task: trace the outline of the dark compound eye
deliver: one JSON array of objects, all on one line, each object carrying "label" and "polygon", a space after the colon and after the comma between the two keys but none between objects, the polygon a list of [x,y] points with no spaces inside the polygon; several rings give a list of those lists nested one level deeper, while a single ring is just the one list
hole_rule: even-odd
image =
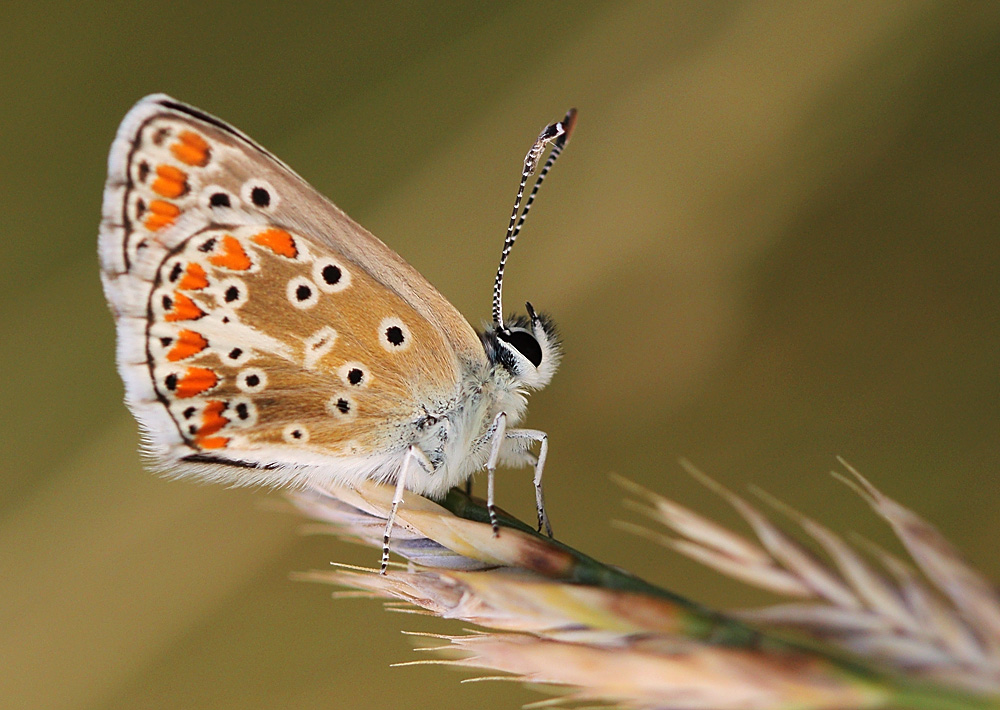
[{"label": "dark compound eye", "polygon": [[507,342],[537,368],[541,364],[543,357],[541,346],[533,335],[523,330],[512,330],[508,335],[501,334],[500,337]]}]

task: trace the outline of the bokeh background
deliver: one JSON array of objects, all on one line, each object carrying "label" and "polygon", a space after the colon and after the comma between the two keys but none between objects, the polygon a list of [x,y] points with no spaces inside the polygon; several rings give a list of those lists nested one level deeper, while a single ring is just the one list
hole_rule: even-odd
[{"label": "bokeh background", "polygon": [[[550,388],[534,397],[528,421],[552,437],[546,489],[556,532],[566,542],[704,602],[731,607],[764,599],[613,527],[612,519],[635,519],[607,474],[617,472],[728,521],[732,517],[676,465],[682,456],[739,491],[753,482],[834,527],[894,545],[861,503],[827,474],[841,454],[887,491],[938,523],[975,565],[997,578],[1000,488],[1000,5],[993,3],[258,3],[21,3],[0,9],[0,241],[0,447],[0,708],[512,708],[544,696],[508,683],[459,684],[462,674],[442,669],[388,667],[415,657],[399,629],[456,632],[447,622],[384,613],[378,601],[331,601],[329,588],[289,580],[291,572],[326,568],[331,560],[374,565],[377,552],[299,533],[300,520],[274,509],[280,495],[159,479],[143,471],[113,360],[113,327],[99,285],[95,246],[107,150],[120,118],[141,95],[163,90],[232,122],[276,153],[417,267],[475,323],[488,316],[490,287],[523,153],[541,126],[577,106],[579,126],[510,262],[507,303],[531,301],[555,314],[565,337],[566,362]],[[530,473],[504,472],[498,483],[501,505],[531,519]]]}]

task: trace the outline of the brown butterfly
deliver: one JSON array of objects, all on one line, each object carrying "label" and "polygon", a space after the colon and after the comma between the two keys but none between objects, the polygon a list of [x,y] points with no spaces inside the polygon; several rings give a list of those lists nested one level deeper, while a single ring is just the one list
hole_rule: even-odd
[{"label": "brown butterfly", "polygon": [[[548,447],[544,432],[516,427],[525,415],[527,392],[547,385],[559,364],[560,348],[552,321],[527,305],[527,315],[503,319],[501,297],[504,265],[538,189],[573,130],[575,111],[545,129],[528,153],[495,284],[492,324],[478,334],[452,305],[407,262],[337,208],[277,158],[225,122],[161,94],[143,98],[124,118],[111,149],[99,241],[103,286],[117,325],[117,359],[129,406],[143,430],[145,451],[166,473],[238,484],[296,485],[351,484],[366,479],[395,483],[396,492],[386,531],[381,570],[385,571],[393,521],[404,489],[439,499],[484,466],[489,473],[488,504],[496,533],[493,479],[497,464],[533,465],[539,526],[551,533],[542,498],[542,473]],[[518,217],[525,186],[547,144],[551,153]]]}]

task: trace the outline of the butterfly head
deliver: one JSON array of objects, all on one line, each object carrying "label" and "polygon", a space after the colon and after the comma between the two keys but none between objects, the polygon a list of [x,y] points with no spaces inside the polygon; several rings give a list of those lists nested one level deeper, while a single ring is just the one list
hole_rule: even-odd
[{"label": "butterfly head", "polygon": [[487,356],[491,362],[509,375],[516,385],[532,389],[539,389],[547,385],[557,369],[561,355],[561,345],[555,325],[547,315],[536,313],[531,304],[526,303],[528,316],[507,317],[501,326],[490,325],[481,336]]}]

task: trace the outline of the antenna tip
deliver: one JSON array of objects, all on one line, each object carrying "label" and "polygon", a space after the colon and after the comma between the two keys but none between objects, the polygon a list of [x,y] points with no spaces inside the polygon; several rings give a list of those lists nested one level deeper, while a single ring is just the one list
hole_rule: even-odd
[{"label": "antenna tip", "polygon": [[568,140],[575,126],[577,118],[577,110],[574,108],[569,108],[563,121],[565,132],[565,140]]}]

